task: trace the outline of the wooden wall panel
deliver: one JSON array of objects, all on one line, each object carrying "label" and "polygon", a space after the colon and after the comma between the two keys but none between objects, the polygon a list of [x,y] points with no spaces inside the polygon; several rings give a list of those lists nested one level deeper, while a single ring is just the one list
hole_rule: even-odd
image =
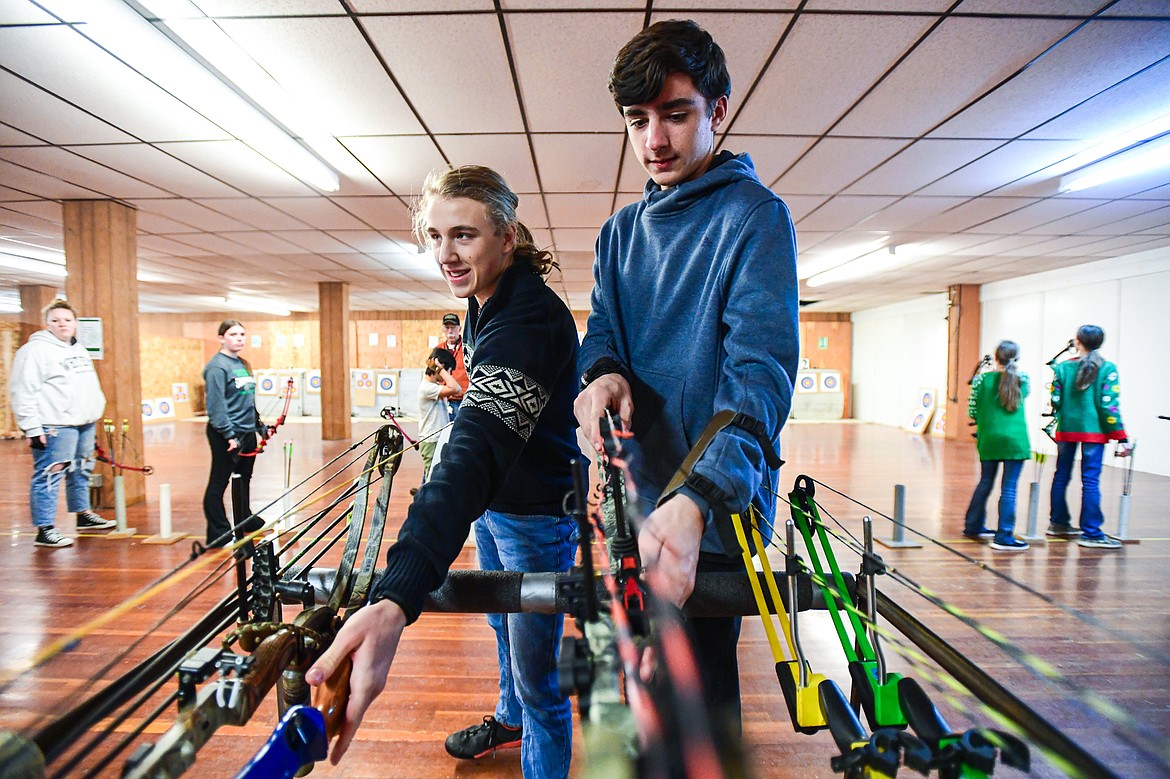
[{"label": "wooden wall panel", "polygon": [[[852,325],[849,313],[809,313],[800,314],[800,338],[801,346],[800,357],[809,359],[810,369],[840,370],[843,390],[845,395],[843,417],[852,418],[851,401]],[[820,347],[824,338],[825,348]]]},{"label": "wooden wall panel", "polygon": [[207,361],[204,352],[204,341],[195,339],[146,336],[140,338],[140,350],[142,365],[141,386],[142,398],[172,397],[172,383],[187,382],[193,410],[201,414],[203,409],[202,370]]},{"label": "wooden wall panel", "polygon": [[348,284],[335,282],[320,282],[319,287],[321,362],[321,375],[322,439],[327,440],[345,440],[351,437],[349,355],[350,326]]},{"label": "wooden wall panel", "polygon": [[980,285],[954,285],[948,288],[950,303],[948,314],[948,360],[946,406],[947,420],[946,438],[954,440],[967,435],[966,416],[970,390],[967,380],[966,367],[976,364],[980,357],[981,314]]},{"label": "wooden wall panel", "polygon": [[0,386],[4,390],[0,397],[0,438],[21,438],[22,434],[15,424],[11,406],[10,394],[8,390],[12,364],[16,351],[23,342],[23,324],[19,322],[0,322]]}]

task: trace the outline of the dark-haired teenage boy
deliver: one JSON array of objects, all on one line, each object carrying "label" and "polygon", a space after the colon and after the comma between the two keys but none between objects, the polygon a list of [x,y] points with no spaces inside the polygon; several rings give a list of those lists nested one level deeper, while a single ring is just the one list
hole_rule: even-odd
[{"label": "dark-haired teenage boy", "polygon": [[[750,156],[715,151],[715,134],[727,116],[730,82],[723,52],[707,32],[690,20],[655,23],[629,41],[615,57],[609,88],[625,121],[632,150],[650,177],[642,200],[624,208],[607,221],[597,238],[591,311],[579,358],[583,386],[574,408],[585,435],[600,450],[598,420],[605,410],[616,412],[636,436],[642,451],[633,473],[640,497],[655,507],[640,528],[638,548],[655,592],[682,606],[693,589],[696,570],[742,570],[735,547],[721,539],[717,524],[755,504],[767,537],[775,514],[778,471],[767,466],[761,437],[778,453],[780,431],[789,413],[799,351],[794,228],[785,204],[758,180]],[[738,729],[740,720],[737,650],[739,618],[694,619],[692,623],[705,690],[714,713]],[[740,413],[742,423],[717,433],[684,485],[666,496],[661,493],[713,415],[725,409]]]}]

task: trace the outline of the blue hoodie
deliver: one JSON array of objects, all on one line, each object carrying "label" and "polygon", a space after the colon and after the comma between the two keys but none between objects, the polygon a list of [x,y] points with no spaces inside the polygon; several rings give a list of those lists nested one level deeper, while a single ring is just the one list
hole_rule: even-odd
[{"label": "blue hoodie", "polygon": [[[727,409],[760,420],[778,453],[780,431],[789,413],[799,350],[795,234],[786,205],[759,181],[749,156],[722,152],[701,177],[665,190],[648,181],[643,200],[622,209],[605,223],[597,240],[590,317],[578,364],[583,373],[603,359],[616,360],[630,381],[634,403],[633,432],[642,452],[632,468],[644,511],[655,502],[714,414]],[[707,525],[701,551],[718,554],[736,553],[722,544],[714,519],[745,511],[750,500],[764,513],[766,537],[775,514],[778,472],[768,468],[756,438],[740,428],[730,426],[717,435],[692,471],[715,484],[714,495],[699,495],[687,485],[680,489],[707,512]]]}]

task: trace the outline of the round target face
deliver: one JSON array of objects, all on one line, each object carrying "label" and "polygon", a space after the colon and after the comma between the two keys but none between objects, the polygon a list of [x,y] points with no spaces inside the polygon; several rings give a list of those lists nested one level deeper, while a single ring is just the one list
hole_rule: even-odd
[{"label": "round target face", "polygon": [[924,393],[922,397],[922,407],[928,407],[932,405],[934,401],[933,394],[931,393]]},{"label": "round target face", "polygon": [[270,392],[275,389],[275,381],[272,377],[266,376],[261,379],[260,383],[261,391]]},{"label": "round target face", "polygon": [[917,414],[914,418],[912,423],[912,427],[919,427],[924,423],[925,419],[923,414]]},{"label": "round target face", "polygon": [[388,376],[382,376],[379,381],[379,388],[384,391],[391,391],[394,387],[394,381],[392,377]]},{"label": "round target face", "polygon": [[158,406],[158,410],[160,414],[166,414],[170,413],[171,409],[170,403],[164,400],[159,402]]},{"label": "round target face", "polygon": [[805,389],[811,389],[815,387],[815,381],[813,377],[809,376],[801,377],[800,382],[801,387]]},{"label": "round target face", "polygon": [[823,381],[824,387],[828,389],[835,389],[838,384],[836,377],[832,376],[826,376]]},{"label": "round target face", "polygon": [[314,375],[309,378],[309,386],[314,389],[321,389],[321,377],[318,375]]},{"label": "round target face", "polygon": [[154,414],[154,409],[152,405],[147,403],[143,403],[141,407],[142,409],[142,415],[145,417],[150,417]]}]

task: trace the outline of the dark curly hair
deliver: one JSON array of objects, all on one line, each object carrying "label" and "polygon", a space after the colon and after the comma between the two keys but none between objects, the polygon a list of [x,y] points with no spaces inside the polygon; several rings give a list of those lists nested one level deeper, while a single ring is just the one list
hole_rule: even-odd
[{"label": "dark curly hair", "polygon": [[732,89],[724,52],[708,33],[692,20],[670,20],[656,23],[634,36],[619,52],[614,61],[610,74],[609,89],[619,109],[627,106],[651,102],[661,91],[666,79],[671,73],[680,72],[690,77],[696,88],[707,101],[709,113],[719,97],[728,97]]}]

